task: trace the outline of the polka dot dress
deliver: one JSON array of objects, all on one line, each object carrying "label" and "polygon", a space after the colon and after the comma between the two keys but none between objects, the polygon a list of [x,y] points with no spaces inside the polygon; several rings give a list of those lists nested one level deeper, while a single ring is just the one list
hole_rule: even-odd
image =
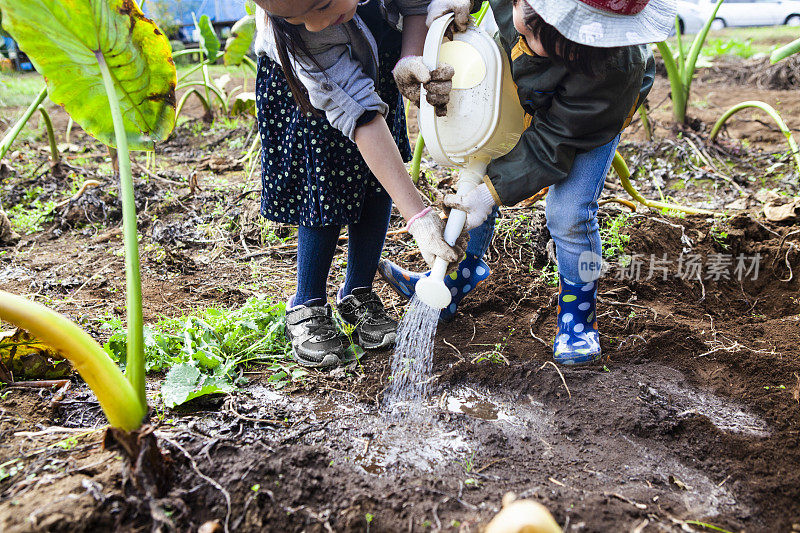
[{"label": "polka dot dress", "polygon": [[[364,202],[377,195],[387,194],[368,168],[354,143],[328,122],[324,115],[313,116],[303,113],[296,104],[280,66],[263,55],[259,60],[256,87],[256,99],[259,131],[262,139],[262,179],[261,214],[268,219],[283,223],[313,227],[350,224],[359,220]],[[381,53],[378,95],[390,106],[387,122],[404,161],[408,161],[411,157],[402,98],[390,73],[399,56],[399,48]]]}]

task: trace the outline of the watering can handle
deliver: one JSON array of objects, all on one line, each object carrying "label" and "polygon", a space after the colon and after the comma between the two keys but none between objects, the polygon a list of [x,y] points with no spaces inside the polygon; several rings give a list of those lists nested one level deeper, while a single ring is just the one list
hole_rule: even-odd
[{"label": "watering can handle", "polygon": [[[425,115],[425,119],[419,120],[422,135],[425,140],[429,153],[440,163],[455,167],[459,166],[456,162],[452,161],[443,147],[439,139],[435,108],[427,103],[425,87],[421,87],[420,107],[419,112]],[[453,13],[449,13],[439,18],[434,20],[428,31],[423,52],[423,61],[428,69],[433,70],[438,68],[439,58],[439,50],[446,31],[455,17]]]}]

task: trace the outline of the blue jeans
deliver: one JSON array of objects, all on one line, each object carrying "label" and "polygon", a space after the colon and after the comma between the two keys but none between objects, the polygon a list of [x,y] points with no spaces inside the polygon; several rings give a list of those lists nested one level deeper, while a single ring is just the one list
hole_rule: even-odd
[{"label": "blue jeans", "polygon": [[466,249],[466,253],[473,255],[481,260],[488,250],[488,248],[491,243],[494,233],[496,220],[499,215],[499,208],[495,207],[489,215],[483,224],[472,229],[469,233],[470,239]]},{"label": "blue jeans", "polygon": [[602,264],[602,248],[597,217],[598,205],[597,201],[604,187],[605,179],[611,165],[619,140],[618,136],[608,144],[578,155],[568,176],[565,180],[550,186],[546,199],[546,212],[547,226],[555,243],[559,273],[566,279],[577,283],[592,281],[599,277]]}]

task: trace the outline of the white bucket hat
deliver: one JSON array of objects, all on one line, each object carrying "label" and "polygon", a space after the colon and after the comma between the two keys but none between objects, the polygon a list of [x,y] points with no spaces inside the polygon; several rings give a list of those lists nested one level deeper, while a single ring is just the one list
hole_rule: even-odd
[{"label": "white bucket hat", "polygon": [[671,33],[674,26],[677,9],[676,0],[525,0],[536,13],[568,39],[581,44],[597,47],[614,47],[659,42],[665,40]]}]

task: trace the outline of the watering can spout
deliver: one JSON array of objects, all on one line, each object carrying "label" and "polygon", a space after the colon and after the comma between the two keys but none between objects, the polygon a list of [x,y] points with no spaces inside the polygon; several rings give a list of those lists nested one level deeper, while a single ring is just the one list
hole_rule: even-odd
[{"label": "watering can spout", "polygon": [[[489,161],[508,153],[517,143],[524,128],[524,111],[520,104],[507,59],[491,36],[471,24],[465,32],[454,34],[451,38],[447,34],[454,15],[450,13],[432,22],[426,39],[423,57],[427,67],[436,68],[443,63],[450,64],[455,70],[447,116],[437,116],[433,107],[426,102],[424,86],[421,91],[419,122],[420,130],[430,154],[441,166],[462,168],[456,190],[464,194],[482,183]],[[429,275],[416,284],[416,295],[422,302],[435,309],[443,309],[451,304],[452,296],[444,282],[449,262],[437,257]],[[444,233],[445,242],[453,246],[463,230],[467,213],[452,209]]]},{"label": "watering can spout", "polygon": [[[450,305],[452,298],[451,292],[445,285],[444,280],[449,264],[446,260],[437,257],[429,276],[419,280],[415,290],[418,297],[422,302],[435,309],[443,309]],[[472,157],[465,168],[461,170],[456,188],[459,193],[466,193],[481,184],[489,160],[485,157]],[[460,236],[466,222],[467,213],[460,210],[453,209],[450,213],[444,232],[444,239],[449,245],[453,246]]]}]

